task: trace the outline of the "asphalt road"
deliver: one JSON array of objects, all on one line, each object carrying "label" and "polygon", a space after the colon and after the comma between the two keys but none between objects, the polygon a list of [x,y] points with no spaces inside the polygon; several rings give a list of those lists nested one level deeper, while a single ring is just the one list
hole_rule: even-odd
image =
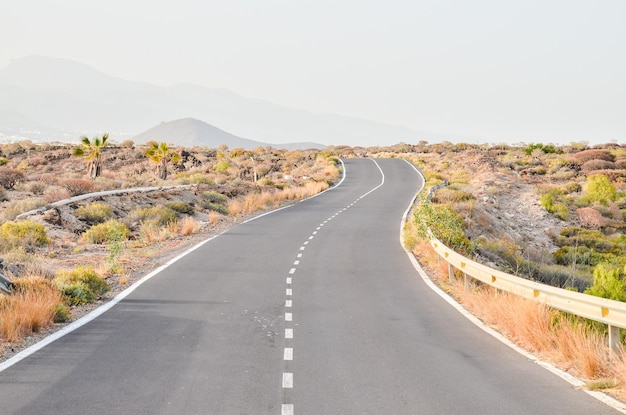
[{"label": "asphalt road", "polygon": [[338,187],[306,201],[237,226],[210,241],[155,275],[107,312],[0,373],[0,414],[311,414],[609,414],[618,413],[530,361],[480,330],[428,288],[417,274],[399,243],[401,217],[420,185],[420,177],[408,163],[397,159],[345,161],[347,176]]}]

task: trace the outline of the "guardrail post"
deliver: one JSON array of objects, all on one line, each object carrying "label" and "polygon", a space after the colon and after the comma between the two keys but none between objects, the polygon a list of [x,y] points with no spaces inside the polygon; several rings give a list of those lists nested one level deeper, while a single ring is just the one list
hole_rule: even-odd
[{"label": "guardrail post", "polygon": [[450,283],[454,282],[455,278],[454,273],[454,268],[452,264],[450,263],[448,263],[449,281]]},{"label": "guardrail post", "polygon": [[621,341],[620,334],[620,327],[609,325],[608,324],[609,340],[609,346],[612,351],[616,353],[619,351],[619,346]]},{"label": "guardrail post", "polygon": [[466,291],[470,291],[471,289],[471,285],[470,280],[468,277],[467,273],[464,273],[464,288]]}]

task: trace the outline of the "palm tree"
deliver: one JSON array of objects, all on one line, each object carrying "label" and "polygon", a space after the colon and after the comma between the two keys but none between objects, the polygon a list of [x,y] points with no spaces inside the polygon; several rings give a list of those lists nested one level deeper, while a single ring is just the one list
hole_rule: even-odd
[{"label": "palm tree", "polygon": [[94,179],[101,175],[101,150],[107,145],[107,141],[109,137],[108,133],[106,133],[101,137],[95,137],[91,140],[86,136],[81,136],[81,146],[76,148],[73,153],[76,156],[84,156],[88,159],[87,171],[90,178]]},{"label": "palm tree", "polygon": [[152,141],[147,143],[149,147],[146,151],[145,154],[149,159],[156,163],[156,167],[155,172],[156,176],[165,181],[168,173],[167,168],[167,163],[170,161],[174,163],[178,162],[180,159],[180,155],[168,147],[167,143],[163,142],[159,144],[156,142]]}]

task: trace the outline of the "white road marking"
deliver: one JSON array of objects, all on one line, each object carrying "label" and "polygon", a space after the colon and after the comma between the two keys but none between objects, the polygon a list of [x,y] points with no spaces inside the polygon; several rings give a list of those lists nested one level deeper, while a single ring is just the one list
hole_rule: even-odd
[{"label": "white road marking", "polygon": [[290,308],[292,307],[292,300],[286,300],[285,305],[285,307]]},{"label": "white road marking", "polygon": [[285,348],[284,351],[284,360],[292,361],[293,359],[293,348]]},{"label": "white road marking", "polygon": [[301,258],[302,257],[302,253],[298,253],[297,258]]},{"label": "white road marking", "polygon": [[304,245],[308,245],[309,241],[306,241],[302,244]]},{"label": "white road marking", "polygon": [[293,319],[292,313],[285,313],[285,321],[292,321]]},{"label": "white road marking", "polygon": [[292,265],[299,265],[299,262],[301,261],[297,260],[293,262],[295,263]]},{"label": "white road marking", "polygon": [[292,328],[286,328],[285,331],[285,338],[288,339],[293,339],[294,333]]},{"label": "white road marking", "polygon": [[281,411],[281,415],[294,415],[294,405],[292,404],[283,404],[282,407]]},{"label": "white road marking", "polygon": [[292,290],[291,288],[287,288],[286,291],[286,295],[288,296],[292,296]]},{"label": "white road marking", "polygon": [[305,249],[304,245],[303,247],[302,245],[300,248],[301,251]]},{"label": "white road marking", "polygon": [[307,239],[311,240],[314,239],[314,236],[312,235]]},{"label": "white road marking", "polygon": [[293,388],[293,373],[289,373],[285,372],[287,373],[283,373],[282,387],[285,388]]},{"label": "white road marking", "polygon": [[291,277],[287,277],[286,280],[286,284],[290,285],[291,283],[292,285],[292,279]]},{"label": "white road marking", "polygon": [[294,274],[296,270],[296,268],[291,268],[289,272],[289,274]]}]

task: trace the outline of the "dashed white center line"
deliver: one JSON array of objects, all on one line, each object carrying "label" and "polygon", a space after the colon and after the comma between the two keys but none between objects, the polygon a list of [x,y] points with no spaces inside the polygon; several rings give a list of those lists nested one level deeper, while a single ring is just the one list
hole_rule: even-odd
[{"label": "dashed white center line", "polygon": [[308,241],[306,241],[302,244],[305,245],[306,245],[310,242]]},{"label": "dashed white center line", "polygon": [[291,283],[292,285],[292,279],[291,277],[287,277],[286,280],[286,284],[290,285]]},{"label": "dashed white center line", "polygon": [[281,410],[281,415],[294,415],[294,405],[292,404],[283,404]]},{"label": "dashed white center line", "polygon": [[301,251],[305,249],[304,245],[303,247],[302,245],[300,248]]},{"label": "dashed white center line", "polygon": [[297,261],[294,261],[294,265],[299,265],[300,261],[299,260],[295,260]]},{"label": "dashed white center line", "polygon": [[314,236],[312,235],[307,239],[311,240],[314,239]]},{"label": "dashed white center line", "polygon": [[288,296],[292,296],[292,290],[291,288],[287,288],[286,291],[286,295]]},{"label": "dashed white center line", "polygon": [[292,321],[293,319],[292,313],[285,313],[285,321]]},{"label": "dashed white center line", "polygon": [[293,373],[283,373],[283,377],[282,384],[283,388],[293,388]]},{"label": "dashed white center line", "polygon": [[285,348],[284,351],[284,360],[291,361],[293,360],[293,348]]},{"label": "dashed white center line", "polygon": [[293,339],[294,333],[292,328],[286,328],[285,331],[285,338],[288,339]]},{"label": "dashed white center line", "polygon": [[290,308],[292,307],[292,300],[286,300],[285,305],[285,307]]},{"label": "dashed white center line", "polygon": [[289,272],[289,274],[294,274],[296,270],[296,268],[291,268]]},{"label": "dashed white center line", "polygon": [[302,253],[298,253],[297,258],[301,258],[302,257]]}]

